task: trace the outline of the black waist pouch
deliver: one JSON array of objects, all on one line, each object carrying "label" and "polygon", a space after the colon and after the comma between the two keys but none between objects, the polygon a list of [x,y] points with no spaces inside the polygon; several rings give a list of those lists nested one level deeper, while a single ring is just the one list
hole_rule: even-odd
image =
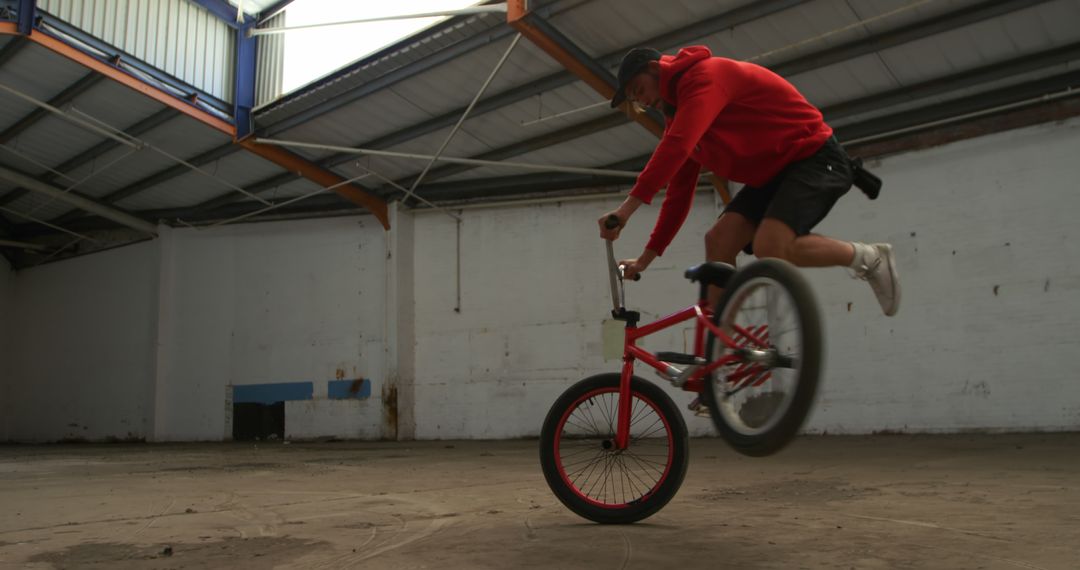
[{"label": "black waist pouch", "polygon": [[853,172],[853,184],[861,190],[869,199],[873,200],[877,198],[883,183],[880,178],[863,168],[863,163],[861,158],[851,158],[850,161]]}]

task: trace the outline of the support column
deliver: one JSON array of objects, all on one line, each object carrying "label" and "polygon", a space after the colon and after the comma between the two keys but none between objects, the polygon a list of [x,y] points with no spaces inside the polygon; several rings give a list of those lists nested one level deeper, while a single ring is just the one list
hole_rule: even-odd
[{"label": "support column", "polygon": [[234,117],[236,128],[236,140],[242,140],[251,135],[253,131],[252,111],[255,105],[257,47],[256,38],[248,36],[248,31],[255,26],[252,22],[241,26],[235,30],[236,38],[236,51],[234,101]]},{"label": "support column", "polygon": [[385,381],[382,395],[384,404],[383,411],[384,438],[396,440],[411,440],[415,438],[416,424],[415,415],[415,328],[414,265],[414,232],[415,216],[398,201],[389,207],[390,228],[386,233],[386,272]]},{"label": "support column", "polygon": [[36,12],[36,0],[18,0],[17,9],[17,29],[20,34],[25,35],[30,35],[33,29]]},{"label": "support column", "polygon": [[163,441],[166,437],[167,392],[165,388],[170,364],[169,357],[174,344],[172,340],[173,319],[174,261],[174,238],[172,228],[161,224],[158,228],[158,254],[159,266],[157,288],[157,316],[155,325],[154,366],[155,371],[148,394],[146,408],[147,425],[146,433],[148,441]]}]

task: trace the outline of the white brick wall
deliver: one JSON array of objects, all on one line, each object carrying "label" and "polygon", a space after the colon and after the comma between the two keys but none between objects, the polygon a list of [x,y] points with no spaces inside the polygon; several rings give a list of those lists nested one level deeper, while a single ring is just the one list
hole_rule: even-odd
[{"label": "white brick wall", "polygon": [[[313,381],[319,386],[342,371],[373,380],[369,400],[296,402],[287,405],[287,432],[296,437],[381,437],[387,434],[383,389],[397,385],[401,435],[422,438],[498,438],[536,435],[549,405],[563,389],[588,374],[618,370],[618,361],[604,361],[600,326],[609,309],[604,252],[594,221],[618,199],[597,200],[465,210],[462,225],[462,307],[455,308],[456,227],[449,217],[436,213],[396,214],[395,234],[387,234],[369,216],[244,225],[203,232],[165,229],[161,240],[22,271],[6,283],[0,270],[0,439],[58,439],[81,431],[90,439],[129,434],[169,440],[220,439],[229,433],[226,390],[230,384]],[[853,190],[819,229],[843,239],[891,241],[896,247],[904,291],[903,307],[896,318],[883,318],[868,287],[837,269],[807,271],[824,310],[828,348],[823,391],[807,429],[818,432],[1080,429],[1080,382],[1072,357],[1080,348],[1080,187],[1080,120],[1016,130],[887,159],[871,167],[887,182],[880,201],[871,202]],[[690,304],[696,289],[682,278],[683,269],[703,258],[702,235],[717,216],[713,198],[702,193],[684,229],[642,282],[630,286],[630,305],[652,319]],[[620,257],[638,254],[655,218],[655,207],[642,210],[616,246]],[[644,343],[651,350],[688,350],[686,330],[673,330]],[[688,417],[693,433],[711,434],[709,421]],[[682,406],[691,395],[671,390]]]},{"label": "white brick wall", "polygon": [[[845,239],[891,241],[897,249],[905,299],[898,317],[883,317],[868,287],[837,269],[808,271],[825,313],[828,352],[822,396],[807,429],[835,433],[864,433],[879,430],[916,431],[1066,429],[1080,428],[1080,379],[1072,358],[1080,347],[1080,187],[1080,120],[1018,130],[891,158],[872,168],[887,182],[880,200],[871,203],[855,190],[843,199],[819,230]],[[493,437],[535,435],[550,402],[569,384],[591,373],[618,370],[617,362],[602,362],[600,324],[609,306],[603,252],[593,220],[617,202],[606,201],[466,211],[463,229],[464,304],[460,316],[451,311],[454,242],[452,221],[430,213],[418,216],[416,274],[417,288],[417,434],[421,437]],[[700,195],[685,228],[640,284],[631,285],[631,305],[652,317],[686,306],[694,296],[694,288],[681,279],[682,270],[703,257],[702,235],[716,217],[710,197]],[[617,245],[618,255],[636,256],[655,217],[655,207],[641,210]],[[648,345],[649,349],[683,348],[683,339],[677,335]],[[708,422],[692,419],[691,430],[707,434]],[[679,404],[689,401],[688,395],[676,395]]]},{"label": "white brick wall", "polygon": [[3,412],[9,427],[6,438],[35,441],[66,439],[144,438],[151,432],[154,324],[157,285],[156,244],[144,243],[20,271],[14,281],[11,318],[3,320],[8,333],[8,362]]},{"label": "white brick wall", "polygon": [[351,407],[360,417],[342,423],[331,413],[339,403],[322,401],[318,406],[288,406],[285,434],[301,437],[328,435],[380,438],[384,312],[385,258],[384,231],[372,218],[364,217],[231,226],[208,231],[176,230],[163,239],[172,241],[172,254],[165,254],[165,263],[171,263],[172,292],[161,300],[167,362],[161,362],[157,440],[220,439],[231,431],[222,397],[230,385],[313,381],[319,396],[325,398],[326,382],[341,374],[346,378],[374,378],[372,396],[363,406]]},{"label": "white brick wall", "polygon": [[11,345],[9,340],[12,328],[11,321],[13,317],[13,292],[15,276],[5,258],[0,257],[0,441],[10,440],[10,399],[9,391],[14,382],[9,381],[13,376],[10,353]]}]

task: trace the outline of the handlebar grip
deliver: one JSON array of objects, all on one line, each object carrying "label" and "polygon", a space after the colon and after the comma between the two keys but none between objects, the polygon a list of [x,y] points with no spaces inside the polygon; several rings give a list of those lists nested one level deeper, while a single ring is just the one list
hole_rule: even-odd
[{"label": "handlebar grip", "polygon": [[621,222],[616,215],[613,214],[608,216],[604,223],[605,229],[613,229],[618,228]]},{"label": "handlebar grip", "polygon": [[[632,278],[632,280],[636,281],[640,281],[642,277],[643,276],[639,273]],[[619,265],[619,274],[622,275],[624,271],[625,267],[624,265]]]}]

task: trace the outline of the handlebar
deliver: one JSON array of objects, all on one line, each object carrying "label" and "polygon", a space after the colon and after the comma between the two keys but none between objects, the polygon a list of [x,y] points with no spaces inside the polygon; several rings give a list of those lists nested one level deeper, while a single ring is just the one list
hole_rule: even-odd
[{"label": "handlebar", "polygon": [[[621,224],[621,220],[616,215],[612,214],[607,217],[604,223],[605,229],[617,229]],[[620,281],[622,278],[622,273],[624,266],[619,265],[617,268]],[[633,278],[634,281],[641,281],[641,274],[636,274]],[[610,239],[609,241],[609,248],[610,246]]]},{"label": "handlebar", "polygon": [[[626,313],[625,306],[625,293],[623,285],[624,281],[624,266],[619,265],[615,259],[612,240],[605,240],[606,250],[609,269],[609,278],[613,307],[612,315],[621,315]],[[604,222],[605,229],[615,229],[621,225],[620,219],[614,215],[610,215]],[[633,279],[637,281],[641,279],[641,274],[636,274]]]}]

